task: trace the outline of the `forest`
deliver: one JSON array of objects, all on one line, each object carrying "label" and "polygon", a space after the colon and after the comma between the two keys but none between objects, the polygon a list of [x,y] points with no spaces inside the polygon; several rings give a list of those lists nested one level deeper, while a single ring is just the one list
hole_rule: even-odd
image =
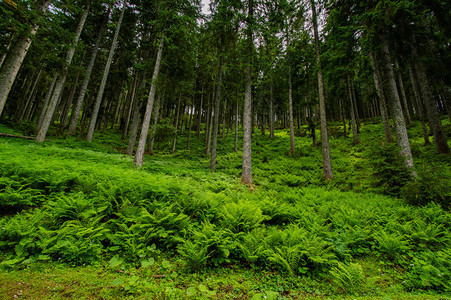
[{"label": "forest", "polygon": [[301,299],[447,299],[451,296],[451,160],[448,140],[451,135],[451,1],[444,0],[66,0],[2,0],[0,10],[0,298],[11,299]]}]

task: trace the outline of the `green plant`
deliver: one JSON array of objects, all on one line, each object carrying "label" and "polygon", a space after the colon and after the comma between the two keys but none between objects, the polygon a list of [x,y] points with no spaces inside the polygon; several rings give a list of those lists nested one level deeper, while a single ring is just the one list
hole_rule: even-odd
[{"label": "green plant", "polygon": [[353,294],[359,291],[362,287],[365,281],[365,277],[361,266],[357,263],[352,263],[346,264],[338,262],[337,266],[331,269],[330,273],[335,284],[342,288],[345,292]]}]

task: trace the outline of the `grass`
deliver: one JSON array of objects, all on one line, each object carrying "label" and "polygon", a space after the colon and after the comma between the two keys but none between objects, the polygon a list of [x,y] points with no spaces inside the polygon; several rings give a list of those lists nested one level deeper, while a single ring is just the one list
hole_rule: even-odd
[{"label": "grass", "polygon": [[[123,154],[125,146],[117,132],[97,133],[92,144],[75,137],[55,138],[43,144],[12,138],[0,138],[0,216],[0,249],[4,252],[0,258],[0,296],[34,298],[156,298],[287,299],[291,298],[442,299],[450,294],[450,226],[449,201],[450,157],[436,154],[434,146],[422,146],[419,125],[409,128],[413,154],[420,179],[417,188],[428,192],[413,195],[402,188],[402,172],[387,161],[397,151],[384,148],[381,125],[364,123],[360,138],[362,143],[356,146],[336,133],[330,140],[335,179],[326,183],[322,178],[321,148],[312,146],[309,137],[296,137],[297,153],[289,155],[289,136],[286,130],[278,130],[274,141],[256,132],[253,139],[253,168],[254,192],[240,184],[241,153],[233,153],[234,136],[220,139],[216,173],[209,170],[209,157],[204,154],[203,140],[192,137],[192,150],[185,150],[186,135],[179,137],[177,153],[171,154],[171,137],[160,137],[155,156],[146,156],[143,169],[134,168],[132,159]],[[413,206],[398,198],[402,194],[415,199],[421,206]],[[20,134],[20,130],[0,125],[0,132]],[[382,170],[393,172],[393,176],[374,175]],[[425,184],[433,172],[435,185]],[[442,204],[428,203],[432,198]],[[448,133],[451,126],[445,123],[445,128]]]}]

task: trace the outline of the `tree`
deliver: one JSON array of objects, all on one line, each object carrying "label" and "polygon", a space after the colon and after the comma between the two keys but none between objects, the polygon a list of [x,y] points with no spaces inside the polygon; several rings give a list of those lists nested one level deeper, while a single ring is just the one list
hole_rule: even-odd
[{"label": "tree", "polygon": [[79,22],[73,42],[67,54],[62,70],[58,73],[58,77],[56,82],[52,96],[47,107],[42,108],[46,109],[45,113],[41,122],[41,125],[36,136],[36,142],[44,142],[46,135],[54,114],[56,108],[61,96],[68,73],[70,64],[71,64],[76,48],[78,42],[86,20],[89,12],[89,4],[88,7],[84,10]]},{"label": "tree", "polygon": [[[1,115],[10,91],[25,57],[32,43],[32,38],[37,32],[40,25],[38,18],[31,18],[27,20],[28,24],[27,29],[18,36],[6,57],[6,59],[2,64],[0,71],[0,115]],[[34,9],[36,10],[38,17],[43,15],[46,11],[50,3],[50,0],[40,0],[35,5]]]},{"label": "tree", "polygon": [[331,162],[330,153],[328,131],[327,127],[326,104],[324,85],[321,63],[321,54],[320,50],[318,28],[316,8],[315,4],[315,0],[310,0],[312,12],[312,20],[314,32],[314,40],[316,52],[317,77],[318,83],[319,102],[320,110],[321,132],[321,142],[323,162],[323,175],[325,179],[334,179]]}]

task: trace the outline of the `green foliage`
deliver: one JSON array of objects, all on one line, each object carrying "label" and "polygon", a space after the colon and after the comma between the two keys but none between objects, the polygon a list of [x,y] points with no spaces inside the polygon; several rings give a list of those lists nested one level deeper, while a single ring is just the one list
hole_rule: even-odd
[{"label": "green foliage", "polygon": [[368,154],[373,171],[373,186],[381,190],[385,194],[393,196],[399,196],[402,188],[411,180],[410,175],[403,162],[403,158],[399,155],[399,148],[394,145],[387,145],[376,148]]},{"label": "green foliage", "polygon": [[[279,283],[272,283],[263,290],[256,287],[252,295],[274,290],[281,293],[302,287],[304,278],[332,278],[334,284],[349,293],[367,293],[370,288],[361,272],[361,265],[367,274],[367,262],[376,259],[385,270],[397,270],[396,280],[405,281],[404,287],[411,290],[426,289],[446,291],[448,250],[451,220],[445,207],[432,202],[422,206],[411,206],[398,199],[373,193],[387,190],[397,194],[403,181],[392,181],[382,172],[373,178],[367,167],[374,161],[372,172],[378,163],[401,176],[390,163],[397,151],[393,146],[390,150],[374,145],[367,151],[365,147],[355,147],[346,159],[336,157],[337,181],[325,183],[321,178],[321,149],[310,148],[310,141],[301,139],[296,144],[308,149],[295,157],[279,155],[288,136],[284,131],[274,141],[259,136],[267,146],[254,157],[255,192],[239,184],[241,156],[229,152],[228,141],[233,145],[233,137],[226,137],[218,154],[218,170],[212,174],[208,169],[208,160],[204,158],[202,142],[193,138],[191,151],[179,149],[176,155],[159,154],[147,158],[143,169],[134,168],[130,159],[96,143],[88,144],[74,140],[56,140],[42,146],[19,140],[6,139],[0,146],[0,185],[3,214],[0,220],[0,249],[4,254],[2,267],[12,269],[50,260],[76,265],[104,263],[109,269],[122,271],[128,268],[156,274],[161,270],[171,277],[175,266],[185,266],[188,271],[213,270],[226,266],[241,265],[251,269],[280,271],[289,283],[283,283],[284,290],[278,290]],[[136,295],[148,281],[131,277],[114,282],[125,295]],[[416,150],[438,172],[439,159],[428,152],[434,149]],[[350,144],[339,139],[332,139],[338,153],[348,153]],[[188,284],[192,297],[202,297],[210,295],[197,285]],[[154,295],[187,296],[187,291],[174,289]],[[117,145],[114,135],[103,135],[102,143]],[[378,277],[373,274],[379,265],[369,267],[368,280]],[[370,126],[367,139],[376,139]],[[204,285],[210,293],[222,291]],[[348,263],[358,257],[359,264]],[[306,288],[305,293],[317,292]],[[168,260],[163,267],[161,259]],[[378,153],[370,157],[371,150]],[[362,133],[362,144],[366,136]]]},{"label": "green foliage", "polygon": [[433,171],[427,173],[423,173],[414,181],[408,182],[401,190],[401,197],[405,199],[409,204],[422,206],[432,202],[440,204],[446,209],[451,209],[451,188],[449,184],[450,180],[449,178],[444,178]]},{"label": "green foliage", "polygon": [[345,292],[353,294],[361,289],[363,284],[364,284],[365,278],[362,268],[362,266],[357,263],[352,263],[346,264],[339,262],[336,267],[333,267],[330,272],[331,275],[335,284],[343,289]]}]

